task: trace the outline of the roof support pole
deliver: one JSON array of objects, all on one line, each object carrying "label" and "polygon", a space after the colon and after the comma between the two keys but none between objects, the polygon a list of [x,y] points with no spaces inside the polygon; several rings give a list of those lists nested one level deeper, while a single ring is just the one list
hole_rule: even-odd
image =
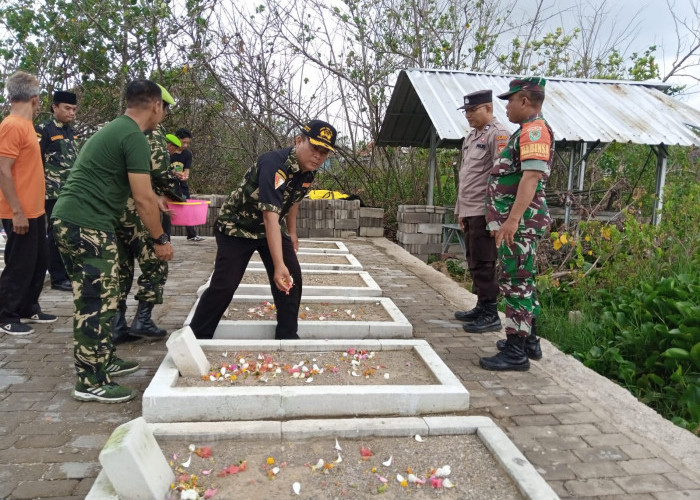
[{"label": "roof support pole", "polygon": [[435,181],[436,163],[437,135],[435,127],[431,125],[430,140],[429,163],[429,177],[428,182],[427,205],[433,205],[434,199],[433,193]]},{"label": "roof support pole", "polygon": [[664,144],[660,144],[655,151],[657,158],[657,166],[655,190],[656,201],[652,215],[652,222],[655,226],[660,222],[662,214],[664,188],[666,175],[668,150]]},{"label": "roof support pole", "polygon": [[584,187],[584,181],[586,165],[587,153],[588,144],[584,141],[580,146],[580,157],[581,159],[579,165],[578,179],[578,184],[577,188],[579,192],[583,191]]},{"label": "roof support pole", "polygon": [[572,144],[569,149],[570,156],[568,176],[567,187],[567,191],[565,203],[565,211],[564,224],[566,229],[568,230],[570,218],[571,207],[572,201],[573,179],[573,175],[575,163],[575,151],[576,149],[574,144]]}]

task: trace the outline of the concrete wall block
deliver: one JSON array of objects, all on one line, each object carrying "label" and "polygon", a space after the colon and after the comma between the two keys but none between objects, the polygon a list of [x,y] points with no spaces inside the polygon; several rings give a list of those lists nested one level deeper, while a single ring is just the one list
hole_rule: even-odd
[{"label": "concrete wall block", "polygon": [[405,223],[427,223],[431,222],[430,219],[430,214],[426,213],[415,213],[406,212],[402,213],[398,213],[397,221]]},{"label": "concrete wall block", "polygon": [[428,235],[415,233],[416,234],[397,232],[397,238],[400,243],[409,244],[423,244],[428,243]]},{"label": "concrete wall block", "polygon": [[359,212],[360,210],[360,217],[382,218],[383,220],[384,214],[384,209],[380,208],[364,207],[360,207]]},{"label": "concrete wall block", "polygon": [[359,229],[359,236],[370,237],[382,237],[384,233],[384,227],[367,227],[361,226]]},{"label": "concrete wall block", "polygon": [[418,224],[415,224],[399,222],[398,225],[398,231],[402,232],[403,233],[408,233],[413,234],[418,232]]},{"label": "concrete wall block", "polygon": [[306,227],[303,228],[297,227],[297,236],[300,238],[308,238],[309,236],[309,229]]},{"label": "concrete wall block", "polygon": [[352,238],[357,236],[357,232],[353,230],[340,230],[336,229],[335,228],[333,237],[336,238]]},{"label": "concrete wall block", "polygon": [[335,224],[334,227],[337,230],[344,230],[355,229],[359,228],[359,219],[339,219],[334,221]]},{"label": "concrete wall block", "polygon": [[416,232],[420,233],[429,234],[442,234],[442,224],[428,223],[423,223],[421,224],[417,224],[417,228]]},{"label": "concrete wall block", "polygon": [[359,217],[360,226],[373,227],[382,227],[383,225],[383,219],[377,218]]}]

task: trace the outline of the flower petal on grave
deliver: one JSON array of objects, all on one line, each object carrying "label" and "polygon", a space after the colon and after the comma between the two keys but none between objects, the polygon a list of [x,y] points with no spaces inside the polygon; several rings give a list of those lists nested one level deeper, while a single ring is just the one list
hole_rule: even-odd
[{"label": "flower petal on grave", "polygon": [[190,466],[192,457],[192,456],[190,453],[188,460],[182,463],[181,462],[181,466],[186,468]]},{"label": "flower petal on grave", "polygon": [[301,494],[300,493],[301,486],[299,482],[295,482],[292,486],[293,492],[297,495]]},{"label": "flower petal on grave", "polygon": [[404,482],[405,480],[405,479],[401,474],[397,474],[396,477],[397,481],[400,483]]},{"label": "flower petal on grave", "polygon": [[422,442],[424,441],[422,437],[418,434],[416,434],[414,438],[417,442]]},{"label": "flower petal on grave", "polygon": [[450,480],[449,478],[444,478],[443,481],[442,486],[445,488],[453,488],[454,486],[454,485]]},{"label": "flower petal on grave", "polygon": [[383,465],[387,467],[391,466],[393,458],[393,455],[386,460],[387,461],[382,462]]},{"label": "flower petal on grave", "polygon": [[436,470],[435,475],[437,477],[446,477],[451,473],[451,469],[449,465],[444,465],[446,466],[441,467]]},{"label": "flower petal on grave", "polygon": [[376,474],[376,476],[380,482],[385,483],[389,482],[388,481],[387,479],[383,477],[378,474]]},{"label": "flower petal on grave", "polygon": [[207,489],[204,494],[204,500],[209,499],[214,497],[218,491],[218,489],[211,488],[207,488]]},{"label": "flower petal on grave", "polygon": [[342,450],[341,446],[340,446],[338,441],[336,437],[335,442],[335,449],[338,451],[342,451]]},{"label": "flower petal on grave", "polygon": [[361,446],[361,450],[360,450],[362,458],[363,457],[368,457],[373,456],[373,454],[370,449],[370,448],[363,446]]}]

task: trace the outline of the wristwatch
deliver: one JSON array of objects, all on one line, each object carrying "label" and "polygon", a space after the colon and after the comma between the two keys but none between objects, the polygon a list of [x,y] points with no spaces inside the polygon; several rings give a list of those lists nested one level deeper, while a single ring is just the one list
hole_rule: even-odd
[{"label": "wristwatch", "polygon": [[164,232],[160,237],[156,238],[152,238],[152,240],[155,244],[160,245],[164,245],[170,243],[170,239],[168,235]]}]

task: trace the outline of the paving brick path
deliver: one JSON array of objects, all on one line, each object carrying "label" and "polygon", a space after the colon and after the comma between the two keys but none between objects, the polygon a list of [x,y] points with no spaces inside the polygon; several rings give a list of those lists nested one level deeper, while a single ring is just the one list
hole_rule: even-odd
[{"label": "paving brick path", "polygon": [[[357,239],[344,241],[350,250],[414,325],[414,337],[427,339],[471,393],[470,415],[487,415],[498,423],[562,498],[649,500],[699,499],[700,491],[700,439],[661,419],[626,393],[543,342],[545,357],[526,373],[491,373],[478,367],[478,356],[495,352],[496,334],[477,335],[464,333],[459,322],[451,319],[453,310],[474,304],[474,297],[443,276],[384,239]],[[75,378],[72,363],[72,299],[68,293],[50,290],[47,285],[40,300],[45,311],[60,315],[58,322],[48,325],[35,325],[36,333],[26,337],[0,336],[0,499],[83,499],[100,469],[97,455],[115,427],[141,414],[141,398],[119,405],[75,402],[69,395]],[[197,244],[174,238],[176,259],[171,263],[165,305],[155,307],[154,318],[159,325],[171,331],[179,328],[194,302],[196,291],[212,271],[215,248],[213,237]],[[141,342],[119,347],[119,356],[140,361],[141,370],[120,379],[121,383],[144,391],[165,353],[164,342]],[[127,317],[131,318],[137,305],[130,299]]]}]

